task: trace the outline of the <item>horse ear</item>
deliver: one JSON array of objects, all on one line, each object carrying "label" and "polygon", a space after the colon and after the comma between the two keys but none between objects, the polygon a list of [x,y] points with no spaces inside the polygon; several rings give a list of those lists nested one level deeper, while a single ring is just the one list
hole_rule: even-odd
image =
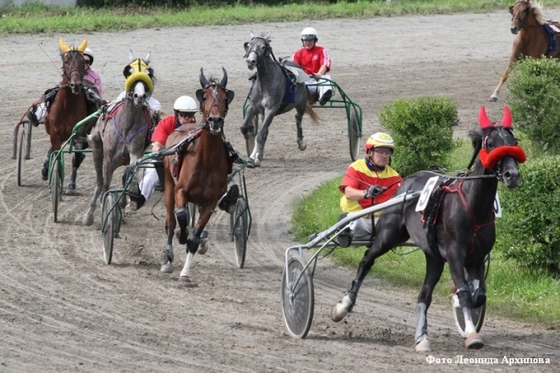
[{"label": "horse ear", "polygon": [[130,49],[129,52],[129,62],[132,62],[134,59],[133,51]]},{"label": "horse ear", "polygon": [[504,127],[511,128],[512,126],[512,118],[510,110],[508,106],[506,104],[504,107],[504,112],[502,120],[502,122],[501,122]]},{"label": "horse ear", "polygon": [[202,87],[203,88],[205,88],[210,84],[207,79],[204,75],[203,68],[201,68],[200,73],[199,80]]},{"label": "horse ear", "polygon": [[251,39],[255,37],[254,33],[251,31],[250,30],[250,35]]},{"label": "horse ear", "polygon": [[267,32],[269,33],[264,37],[267,42],[268,42],[272,41],[270,40],[271,32]]},{"label": "horse ear", "polygon": [[234,97],[234,91],[228,90],[227,93],[227,101],[228,105],[231,103]]},{"label": "horse ear", "polygon": [[149,64],[151,56],[151,52],[152,51],[148,52],[149,53],[145,56],[144,61],[147,64]]},{"label": "horse ear", "polygon": [[221,81],[220,81],[219,85],[225,88],[227,86],[228,78],[227,73],[224,67],[222,67],[223,76]]},{"label": "horse ear", "polygon": [[82,43],[81,43],[77,49],[81,52],[83,53],[84,52],[86,48],[88,43],[88,39],[86,37]]},{"label": "horse ear", "polygon": [[479,123],[481,128],[484,129],[492,126],[492,122],[488,119],[484,106],[481,106],[479,113]]},{"label": "horse ear", "polygon": [[70,48],[63,40],[61,37],[59,40],[59,43],[60,49],[62,53],[66,53]]},{"label": "horse ear", "polygon": [[198,100],[200,103],[200,108],[202,112],[203,96],[203,89],[198,89],[196,92],[196,96]]}]

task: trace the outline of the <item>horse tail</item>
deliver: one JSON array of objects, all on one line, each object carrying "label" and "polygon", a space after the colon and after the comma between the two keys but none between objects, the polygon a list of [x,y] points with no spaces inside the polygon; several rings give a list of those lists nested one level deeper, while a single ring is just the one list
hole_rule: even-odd
[{"label": "horse tail", "polygon": [[311,119],[314,125],[319,125],[319,118],[317,114],[314,110],[313,107],[309,101],[307,101],[305,112]]}]

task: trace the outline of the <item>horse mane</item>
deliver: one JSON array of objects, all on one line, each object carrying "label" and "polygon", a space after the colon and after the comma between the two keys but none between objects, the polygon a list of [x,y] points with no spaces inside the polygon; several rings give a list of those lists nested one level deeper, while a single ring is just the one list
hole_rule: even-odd
[{"label": "horse mane", "polygon": [[528,2],[533,10],[533,14],[535,17],[536,22],[541,25],[545,24],[546,23],[546,19],[543,13],[543,5],[538,1],[534,2],[536,3],[531,3],[531,1],[529,0]]},{"label": "horse mane", "polygon": [[468,133],[468,137],[472,139],[471,140],[474,150],[473,155],[467,167],[467,169],[471,169],[479,153],[482,148],[482,142],[484,134],[482,130],[478,129],[479,130],[473,130]]}]

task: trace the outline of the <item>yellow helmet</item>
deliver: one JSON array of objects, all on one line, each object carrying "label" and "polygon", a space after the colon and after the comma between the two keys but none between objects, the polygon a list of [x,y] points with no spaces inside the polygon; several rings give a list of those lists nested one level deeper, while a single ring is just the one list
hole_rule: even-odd
[{"label": "yellow helmet", "polygon": [[365,150],[367,154],[370,150],[378,147],[391,149],[393,152],[395,148],[393,138],[389,134],[382,132],[376,132],[369,137],[365,145]]}]

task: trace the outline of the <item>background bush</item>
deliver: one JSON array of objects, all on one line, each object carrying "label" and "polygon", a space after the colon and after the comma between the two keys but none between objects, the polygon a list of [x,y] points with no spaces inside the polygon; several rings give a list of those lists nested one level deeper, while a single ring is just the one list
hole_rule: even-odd
[{"label": "background bush", "polygon": [[560,167],[560,156],[553,156],[531,161],[521,166],[522,180],[518,187],[509,191],[500,191],[500,198],[504,217],[497,219],[497,228],[498,236],[496,248],[504,253],[506,257],[515,259],[519,264],[530,272],[544,272],[554,275],[560,275],[560,214],[560,210],[556,207],[560,205],[560,179],[557,174]]},{"label": "background bush", "polygon": [[517,62],[514,66],[509,78],[508,85],[509,90],[507,101],[511,109],[516,128],[526,134],[533,144],[549,154],[560,154],[560,133],[559,129],[560,117],[560,65],[556,59],[549,58],[535,59],[528,58]]},{"label": "background bush", "polygon": [[414,99],[397,99],[382,107],[379,118],[380,122],[394,138],[397,149],[395,153],[392,166],[404,177],[418,171],[433,168],[434,166],[447,167],[447,163],[450,153],[458,146],[453,139],[453,127],[458,123],[458,117],[456,104],[446,97],[422,97]]}]

